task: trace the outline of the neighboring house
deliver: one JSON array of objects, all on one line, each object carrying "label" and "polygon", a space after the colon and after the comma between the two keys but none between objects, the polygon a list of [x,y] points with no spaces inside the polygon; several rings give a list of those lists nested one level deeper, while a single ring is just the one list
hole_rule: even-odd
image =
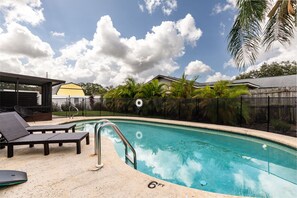
[{"label": "neighboring house", "polygon": [[[275,97],[297,97],[297,75],[290,75],[286,76],[268,77],[262,78],[250,79],[246,79],[230,81],[231,82],[230,86],[237,86],[244,85],[248,87],[252,96],[257,97],[268,97],[266,96]],[[179,79],[179,78],[161,75],[158,75],[151,80],[158,79],[160,83],[162,83],[166,84],[170,87],[171,82],[176,82],[181,79]],[[198,83],[197,81],[194,85],[195,88],[201,88],[207,86],[213,87],[216,82]]]},{"label": "neighboring house", "polygon": [[[180,80],[180,78],[172,77],[171,76],[157,75],[157,76],[152,79],[152,80],[148,81],[149,82],[153,80],[156,79],[160,82],[158,83],[163,83],[169,86],[170,88],[170,84],[173,82],[176,82]],[[254,89],[259,88],[259,86],[255,84],[248,82],[236,82],[231,84],[231,86],[247,85],[246,86],[250,89]],[[207,86],[213,87],[216,82],[211,82],[203,83],[195,82],[194,87],[195,88],[201,88]]]},{"label": "neighboring house", "polygon": [[77,105],[79,104],[87,98],[89,97],[87,96],[85,96],[85,94],[81,86],[77,84],[73,83],[65,83],[67,84],[63,84],[55,86],[52,89],[52,93],[53,103],[54,103],[60,106],[61,105],[65,103],[70,101],[72,104]]},{"label": "neighboring house", "polygon": [[[64,84],[58,85],[52,88],[52,98],[53,102],[56,106],[60,106],[64,104],[68,105],[70,103],[69,102],[75,106],[78,107],[80,106],[82,109],[82,105],[86,107],[86,108],[90,108],[90,99],[89,101],[90,96],[86,95],[85,94],[81,86],[77,84],[73,83],[68,83]],[[94,96],[94,100],[97,101],[102,97],[100,96]]]},{"label": "neighboring house", "polygon": [[251,83],[255,84],[259,86],[259,88],[254,90],[250,90],[250,93],[255,97],[268,97],[266,96],[275,97],[297,97],[297,75],[286,75],[288,76],[283,76],[269,77],[250,79],[234,80],[233,83]]}]

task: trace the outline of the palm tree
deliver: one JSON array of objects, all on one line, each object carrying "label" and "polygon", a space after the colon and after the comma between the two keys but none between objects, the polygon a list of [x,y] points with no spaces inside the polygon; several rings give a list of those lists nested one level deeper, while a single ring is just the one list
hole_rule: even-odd
[{"label": "palm tree", "polygon": [[140,88],[140,84],[136,83],[135,79],[134,79],[130,77],[125,80],[125,84],[121,87],[121,95],[120,93],[121,98],[134,98],[138,92]]},{"label": "palm tree", "polygon": [[[249,64],[254,64],[256,60],[261,44],[265,45],[267,51],[275,41],[279,41],[282,44],[290,43],[291,38],[293,38],[295,29],[294,24],[294,21],[297,28],[296,12],[297,2],[296,0],[278,0],[269,12],[268,15],[269,19],[266,25],[264,32],[262,32],[261,23],[265,21],[265,16],[270,6],[269,5],[272,0],[237,0],[238,14],[228,36],[228,49],[230,52],[233,59],[239,68],[243,68]],[[261,38],[263,35],[263,41]]]},{"label": "palm tree", "polygon": [[183,74],[180,80],[171,83],[170,92],[170,96],[176,98],[192,98],[194,93],[195,88],[194,87],[195,83],[198,78],[199,77],[195,77],[191,80],[188,80],[186,75],[184,74]]},{"label": "palm tree", "polygon": [[160,82],[156,79],[154,79],[154,80],[141,86],[138,93],[136,95],[137,98],[147,98],[164,97],[166,91],[165,86],[167,86],[163,83],[158,83]]},{"label": "palm tree", "polygon": [[[246,104],[243,103],[241,107],[241,102],[237,98],[243,95],[248,95],[249,93],[247,86],[242,86],[230,87],[230,82],[226,81],[219,81],[215,83],[213,88],[208,86],[196,90],[194,98],[198,98],[202,99],[199,105],[203,111],[206,118],[208,118],[211,122],[216,123],[218,120],[217,116],[219,116],[221,124],[236,124],[237,120],[239,111],[237,111],[242,107],[242,115],[243,121],[248,122],[249,120],[249,112]],[[217,107],[219,101],[219,112],[217,112],[218,108]]]},{"label": "palm tree", "polygon": [[150,115],[154,114],[158,115],[163,110],[159,107],[162,107],[163,97],[165,96],[166,92],[166,85],[163,83],[158,83],[160,82],[156,79],[155,79],[150,82],[142,85],[139,90],[140,91],[136,94],[135,98],[139,98],[146,99],[142,102],[144,102],[142,109],[142,113],[145,114],[150,114]]},{"label": "palm tree", "polygon": [[195,88],[194,86],[198,77],[198,76],[193,78],[192,80],[188,80],[186,75],[184,73],[181,78],[177,81],[176,82],[172,82],[170,87],[169,90],[169,98],[167,98],[165,103],[166,111],[165,109],[166,115],[172,118],[186,119],[186,120],[190,118],[192,115],[195,105],[192,101],[192,97],[194,96],[194,92]]}]

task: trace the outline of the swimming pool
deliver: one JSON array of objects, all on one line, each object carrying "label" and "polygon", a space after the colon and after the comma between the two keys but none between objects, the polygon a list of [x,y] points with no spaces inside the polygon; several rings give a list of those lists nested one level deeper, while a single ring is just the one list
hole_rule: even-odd
[{"label": "swimming pool", "polygon": [[[135,121],[124,121],[114,120],[113,122],[117,124],[123,133],[136,150],[137,156],[138,170],[144,173],[163,180],[192,188],[218,193],[244,196],[265,197],[295,197],[297,193],[297,157],[296,150],[265,140],[219,131],[204,129]],[[113,142],[120,157],[124,160],[124,149],[123,144],[111,128],[106,127],[102,132],[102,135],[109,137]],[[93,131],[94,123],[90,121],[82,123],[84,130]]]}]

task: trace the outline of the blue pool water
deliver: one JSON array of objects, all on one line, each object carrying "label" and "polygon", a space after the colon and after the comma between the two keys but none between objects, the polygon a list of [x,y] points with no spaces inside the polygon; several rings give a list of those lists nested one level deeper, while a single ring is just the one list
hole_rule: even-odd
[{"label": "blue pool water", "polygon": [[[112,121],[117,124],[123,133],[136,150],[137,156],[138,170],[144,173],[163,180],[188,187],[212,192],[235,195],[261,197],[296,197],[297,193],[297,155],[296,150],[271,142],[263,140],[229,133],[204,129],[152,123],[129,121]],[[120,157],[124,160],[124,149],[123,144],[111,128],[106,127],[102,132],[103,136],[108,136],[113,142]],[[85,130],[93,131],[94,124],[90,122],[81,123]]]}]

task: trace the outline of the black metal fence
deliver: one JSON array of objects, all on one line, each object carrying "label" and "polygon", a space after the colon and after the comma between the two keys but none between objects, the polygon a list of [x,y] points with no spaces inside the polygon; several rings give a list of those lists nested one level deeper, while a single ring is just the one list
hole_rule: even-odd
[{"label": "black metal fence", "polygon": [[[168,119],[207,123],[218,124],[233,126],[237,126],[267,131],[279,133],[296,137],[296,110],[297,98],[271,97],[264,98],[243,97],[232,99],[223,98],[207,99],[202,98],[192,99],[156,98],[150,99],[142,99],[142,106],[137,108],[136,99],[95,99],[91,98],[83,99],[79,98],[53,99],[52,111],[54,116],[68,116],[72,115],[85,116],[135,116]],[[77,113],[75,109],[79,109]]]}]

